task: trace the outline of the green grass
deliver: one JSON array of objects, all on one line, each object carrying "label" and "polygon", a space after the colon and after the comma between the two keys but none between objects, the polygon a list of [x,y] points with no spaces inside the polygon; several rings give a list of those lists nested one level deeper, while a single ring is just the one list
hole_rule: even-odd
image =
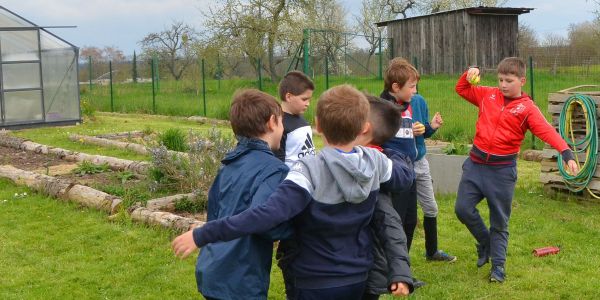
[{"label": "green grass", "polygon": [[[0,299],[59,299],[63,298],[106,299],[154,299],[195,298],[194,257],[183,261],[173,258],[168,243],[174,236],[170,231],[122,221],[114,223],[108,221],[105,214],[42,196],[0,179]],[[487,283],[489,265],[479,270],[475,266],[476,255],[473,239],[467,230],[456,218],[453,211],[455,195],[438,195],[440,248],[458,257],[458,262],[451,264],[425,262],[424,255],[424,240],[422,228],[418,227],[414,239],[411,257],[414,275],[429,284],[412,295],[416,299],[540,299],[557,298],[574,299],[589,298],[597,293],[596,283],[600,281],[600,257],[597,250],[600,246],[600,206],[598,202],[582,202],[571,200],[556,200],[542,194],[538,181],[540,168],[538,163],[519,161],[519,178],[513,204],[507,264],[507,283],[500,285]],[[137,156],[128,152],[92,147],[65,140],[66,131],[91,134],[140,129],[149,126],[156,130],[173,127],[203,130],[204,126],[176,119],[160,117],[99,113],[97,121],[66,128],[41,128],[18,131],[14,134],[28,137],[37,142],[58,144],[73,150],[83,149],[127,158]],[[273,266],[269,299],[284,299],[283,284],[278,268]],[[562,250],[558,255],[539,258],[532,256],[531,249],[559,244]],[[486,218],[488,214],[486,204],[482,203],[478,208]],[[13,194],[27,192],[29,196],[13,200]]]}]

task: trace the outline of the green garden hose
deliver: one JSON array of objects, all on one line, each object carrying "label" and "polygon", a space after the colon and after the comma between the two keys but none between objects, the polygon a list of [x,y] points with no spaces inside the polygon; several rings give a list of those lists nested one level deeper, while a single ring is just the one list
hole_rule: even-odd
[{"label": "green garden hose", "polygon": [[[563,177],[568,189],[574,192],[579,192],[585,189],[594,197],[600,199],[600,197],[591,192],[588,186],[595,173],[597,164],[598,140],[598,132],[596,118],[596,103],[591,97],[579,94],[575,94],[567,99],[562,109],[559,119],[559,132],[561,136],[573,150],[575,158],[580,170],[577,174],[571,174],[567,172],[566,167],[561,155],[559,155],[558,162],[559,172]],[[578,142],[575,136],[573,125],[573,114],[574,108],[578,105],[582,107],[585,124],[586,133],[585,137]],[[585,160],[582,166],[578,154],[585,153]]]}]

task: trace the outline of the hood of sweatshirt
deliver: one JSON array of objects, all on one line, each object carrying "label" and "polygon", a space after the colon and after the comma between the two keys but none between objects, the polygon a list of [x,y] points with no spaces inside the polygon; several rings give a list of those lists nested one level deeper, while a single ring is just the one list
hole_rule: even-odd
[{"label": "hood of sweatshirt", "polygon": [[380,182],[384,181],[384,177],[388,176],[389,163],[387,157],[376,150],[362,147],[355,147],[353,153],[344,153],[334,148],[326,147],[321,150],[317,156],[304,160],[298,161],[301,163],[292,167],[292,172],[297,172],[301,173],[311,182],[312,188],[311,193],[315,201],[328,204],[336,204],[344,202],[356,203],[360,203],[366,200],[370,193],[379,189]]}]

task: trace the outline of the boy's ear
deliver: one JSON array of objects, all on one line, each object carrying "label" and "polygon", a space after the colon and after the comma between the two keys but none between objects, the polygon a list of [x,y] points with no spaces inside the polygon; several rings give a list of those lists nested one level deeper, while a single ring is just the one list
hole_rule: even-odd
[{"label": "boy's ear", "polygon": [[272,114],[267,123],[267,129],[270,131],[274,131],[278,124],[278,117]]},{"label": "boy's ear", "polygon": [[394,93],[396,93],[401,89],[398,83],[394,82],[395,83],[392,83],[391,87],[391,91]]},{"label": "boy's ear", "polygon": [[287,102],[289,101],[291,96],[293,96],[291,93],[287,92],[284,97],[284,101]]},{"label": "boy's ear", "polygon": [[522,77],[520,78],[521,86],[524,86],[526,82],[526,77]]},{"label": "boy's ear", "polygon": [[317,117],[316,116],[314,117],[315,123],[315,128],[318,133],[321,134],[322,132],[319,122]]}]

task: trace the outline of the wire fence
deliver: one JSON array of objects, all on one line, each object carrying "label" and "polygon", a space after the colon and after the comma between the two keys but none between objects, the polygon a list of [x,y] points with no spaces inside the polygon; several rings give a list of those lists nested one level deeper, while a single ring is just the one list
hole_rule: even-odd
[{"label": "wire fence", "polygon": [[[174,65],[180,68],[187,63],[179,79],[175,80],[168,61],[160,61],[156,58],[112,62],[94,61],[85,58],[80,64],[80,86],[82,99],[86,100],[98,110],[128,113],[141,113],[188,116],[199,115],[223,119],[227,119],[231,99],[236,90],[244,88],[256,88],[277,96],[277,77],[293,69],[307,72],[315,83],[316,88],[311,105],[305,115],[306,120],[313,121],[315,104],[320,94],[329,87],[345,83],[349,83],[366,92],[379,95],[383,87],[382,71],[388,63],[392,51],[384,40],[370,55],[368,44],[357,42],[358,38],[354,36],[353,43],[349,42],[333,51],[313,46],[308,56],[294,54],[274,58],[277,63],[274,76],[261,60],[252,61],[248,58],[219,56],[215,59],[196,59],[187,62],[176,61]],[[555,52],[539,48],[526,53],[522,57],[528,64],[527,82],[524,89],[547,116],[547,98],[549,93],[580,85],[600,84],[600,57],[580,55],[566,50]],[[422,74],[417,90],[427,100],[431,115],[438,110],[443,115],[446,125],[433,137],[444,140],[469,143],[473,139],[477,114],[476,108],[460,98],[454,91],[454,86],[460,74]],[[497,86],[495,69],[483,69],[481,85]],[[527,138],[525,148],[542,148],[544,143]],[[418,69],[423,62],[408,58]],[[138,76],[134,79],[133,74],[134,65]],[[322,33],[312,33],[314,42],[316,36]]]}]

